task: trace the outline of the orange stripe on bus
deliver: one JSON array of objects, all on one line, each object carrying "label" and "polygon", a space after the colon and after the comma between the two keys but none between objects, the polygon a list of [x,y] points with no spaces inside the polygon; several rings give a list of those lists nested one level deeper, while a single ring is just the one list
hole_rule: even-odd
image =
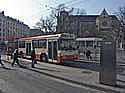
[{"label": "orange stripe on bus", "polygon": [[59,38],[59,36],[47,36],[49,37],[45,36],[47,37],[35,37],[23,38],[17,39],[20,40],[40,40],[50,38]]}]

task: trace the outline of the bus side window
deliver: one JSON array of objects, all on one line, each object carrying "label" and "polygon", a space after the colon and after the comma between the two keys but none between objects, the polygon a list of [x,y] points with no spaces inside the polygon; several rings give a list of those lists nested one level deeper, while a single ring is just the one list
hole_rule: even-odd
[{"label": "bus side window", "polygon": [[38,40],[34,40],[32,41],[33,45],[34,48],[38,48]]},{"label": "bus side window", "polygon": [[25,41],[20,41],[19,44],[19,48],[25,48]]},{"label": "bus side window", "polygon": [[46,44],[47,40],[39,40],[39,48],[46,48]]}]

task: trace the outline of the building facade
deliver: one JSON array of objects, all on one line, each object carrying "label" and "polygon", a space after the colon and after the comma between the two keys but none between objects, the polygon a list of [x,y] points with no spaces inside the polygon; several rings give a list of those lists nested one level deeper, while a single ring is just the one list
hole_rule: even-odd
[{"label": "building facade", "polygon": [[123,33],[121,29],[120,21],[118,19],[115,15],[108,15],[107,11],[104,9],[101,13],[100,15],[69,15],[69,13],[65,11],[61,11],[60,14],[57,19],[57,32],[62,33],[60,32],[64,32],[71,33],[77,35],[77,37],[97,37],[101,38],[105,40],[116,40],[118,44],[118,47],[123,47],[121,46],[120,46],[123,41]]},{"label": "building facade", "polygon": [[44,32],[40,29],[30,29],[29,35],[27,36],[37,36],[44,35]]},{"label": "building facade", "polygon": [[28,27],[29,26],[20,21],[15,19],[8,16],[6,16],[4,15],[4,11],[3,11],[1,12],[0,13],[0,42],[8,41],[12,41],[16,38],[26,37],[28,34],[30,30],[30,28]]}]

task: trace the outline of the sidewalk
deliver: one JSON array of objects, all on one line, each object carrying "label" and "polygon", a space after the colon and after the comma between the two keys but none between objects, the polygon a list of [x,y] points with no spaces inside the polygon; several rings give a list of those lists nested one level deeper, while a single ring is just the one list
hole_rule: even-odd
[{"label": "sidewalk", "polygon": [[[31,68],[31,60],[22,59],[18,59],[20,60],[22,64],[26,65],[27,69],[50,76],[66,81],[77,84],[94,89],[102,91],[102,93],[106,92],[107,93],[125,93],[125,71],[123,71],[119,74],[117,76],[117,84],[121,86],[119,86],[115,87],[103,85],[101,84],[99,84],[99,72],[94,71],[87,69],[83,69],[68,67],[60,65],[52,64],[51,64],[40,62],[39,61],[37,65],[36,63],[36,68]],[[7,57],[6,56],[2,56],[2,59],[6,61],[7,61]],[[9,61],[10,63],[10,60]]]}]

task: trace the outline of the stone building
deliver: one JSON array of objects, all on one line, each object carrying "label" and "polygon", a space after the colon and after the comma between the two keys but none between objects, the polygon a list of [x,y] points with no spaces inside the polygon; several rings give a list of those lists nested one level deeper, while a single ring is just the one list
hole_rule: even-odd
[{"label": "stone building", "polygon": [[24,37],[27,36],[28,33],[30,29],[31,28],[27,27],[29,26],[20,21],[15,19],[8,16],[6,16],[5,17],[4,12],[3,10],[0,14],[0,42],[9,41],[13,41],[13,39],[18,38]]},{"label": "stone building", "polygon": [[61,11],[60,14],[57,19],[57,32],[65,32],[72,33],[76,35],[78,36],[76,37],[97,37],[109,40],[117,40],[118,46],[119,48],[120,46],[123,41],[123,34],[121,28],[120,22],[116,16],[114,15],[108,15],[107,11],[104,9],[101,13],[100,15],[69,15],[69,13],[65,11]]},{"label": "stone building", "polygon": [[44,35],[44,32],[40,29],[30,29],[29,35],[27,36],[37,36]]}]

